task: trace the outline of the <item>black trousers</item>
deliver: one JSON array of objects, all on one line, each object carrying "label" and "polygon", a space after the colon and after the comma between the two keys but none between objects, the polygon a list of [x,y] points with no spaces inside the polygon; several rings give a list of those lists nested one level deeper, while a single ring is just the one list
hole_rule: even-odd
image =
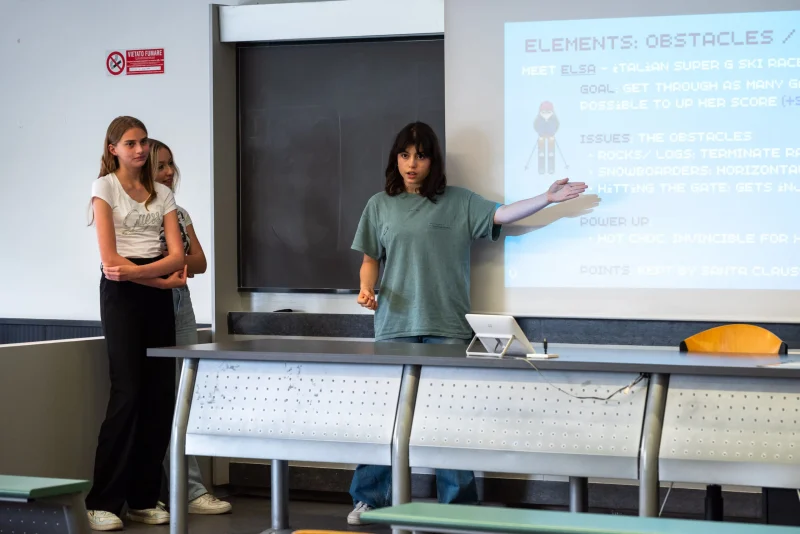
[{"label": "black trousers", "polygon": [[171,359],[146,357],[146,348],[175,346],[175,323],[171,290],[156,289],[131,282],[115,282],[102,277],[100,285],[101,319],[106,342],[110,369],[111,391],[106,416],[99,434],[94,467],[93,486],[86,500],[87,509],[106,511],[119,515],[126,501],[130,509],[154,508],[159,498],[162,464],[170,439],[175,399],[175,362]]}]

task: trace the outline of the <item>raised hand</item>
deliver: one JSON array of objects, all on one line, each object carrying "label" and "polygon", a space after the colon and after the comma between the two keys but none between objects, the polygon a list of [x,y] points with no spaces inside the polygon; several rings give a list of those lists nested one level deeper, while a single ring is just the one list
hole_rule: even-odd
[{"label": "raised hand", "polygon": [[547,191],[547,200],[552,203],[557,203],[567,201],[576,198],[586,191],[588,187],[584,182],[569,182],[569,178],[564,178],[553,183]]}]

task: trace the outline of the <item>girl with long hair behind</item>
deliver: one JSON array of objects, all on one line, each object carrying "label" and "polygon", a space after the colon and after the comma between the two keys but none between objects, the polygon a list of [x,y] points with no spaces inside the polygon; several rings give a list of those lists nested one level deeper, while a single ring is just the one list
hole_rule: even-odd
[{"label": "girl with long hair behind", "polygon": [[[132,117],[124,116],[112,120],[105,137],[99,177],[92,185],[92,210],[102,265],[100,285],[100,313],[108,354],[111,388],[106,416],[101,428],[96,451],[92,489],[85,500],[92,530],[118,530],[124,527],[120,517],[123,507],[127,502],[129,520],[149,524],[169,523],[169,514],[158,502],[161,480],[162,461],[169,442],[174,404],[175,365],[173,360],[146,357],[147,348],[175,345],[175,327],[171,289],[185,285],[186,270],[174,196],[169,188],[155,182],[148,162],[149,141],[144,123]],[[160,237],[162,224],[169,253],[162,256]]]}]

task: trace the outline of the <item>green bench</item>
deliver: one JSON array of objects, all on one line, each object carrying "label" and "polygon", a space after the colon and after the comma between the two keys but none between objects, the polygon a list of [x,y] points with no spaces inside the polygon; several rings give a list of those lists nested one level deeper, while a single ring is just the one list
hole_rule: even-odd
[{"label": "green bench", "polygon": [[581,513],[505,508],[483,506],[449,505],[430,503],[411,503],[362,513],[363,522],[389,524],[395,529],[453,534],[458,533],[581,534],[788,534],[800,534],[799,528],[754,524],[731,523]]},{"label": "green bench", "polygon": [[0,475],[0,532],[24,532],[19,528],[38,520],[39,526],[44,522],[39,518],[45,513],[30,506],[20,507],[18,503],[43,503],[60,506],[60,513],[53,511],[56,516],[52,520],[55,526],[59,526],[62,520],[66,528],[59,530],[71,534],[90,534],[90,529],[84,501],[84,493],[90,489],[90,481]]}]

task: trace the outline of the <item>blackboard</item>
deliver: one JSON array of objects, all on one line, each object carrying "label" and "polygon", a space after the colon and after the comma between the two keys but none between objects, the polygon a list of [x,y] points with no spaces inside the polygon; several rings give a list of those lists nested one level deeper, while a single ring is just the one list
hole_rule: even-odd
[{"label": "blackboard", "polygon": [[434,127],[444,152],[444,45],[442,37],[419,40],[371,40],[239,46],[238,53],[239,170],[239,290],[308,291],[316,292],[358,290],[362,255],[350,248],[362,212],[370,196],[383,190],[389,151],[396,135],[405,124],[419,119]]}]

